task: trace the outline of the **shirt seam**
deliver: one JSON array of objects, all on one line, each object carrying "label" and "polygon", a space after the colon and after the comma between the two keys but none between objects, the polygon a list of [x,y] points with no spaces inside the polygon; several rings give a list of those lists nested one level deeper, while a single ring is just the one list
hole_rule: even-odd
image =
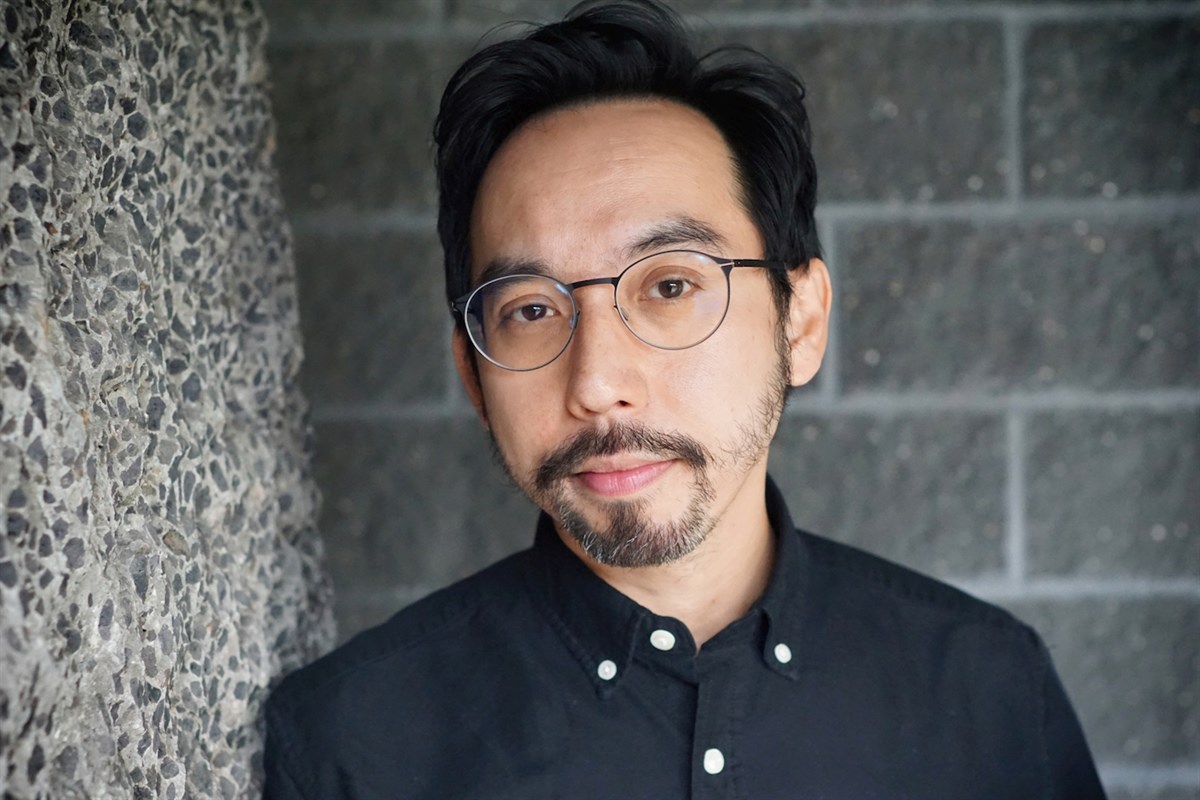
[{"label": "shirt seam", "polygon": [[1037,649],[1037,655],[1035,667],[1037,671],[1037,685],[1038,689],[1035,693],[1036,708],[1039,721],[1038,729],[1039,733],[1039,753],[1042,763],[1043,796],[1050,800],[1053,796],[1053,784],[1049,750],[1048,733],[1047,727],[1048,723],[1047,681],[1048,658],[1040,645]]},{"label": "shirt seam", "polygon": [[267,712],[268,720],[268,736],[274,735],[280,742],[280,752],[281,756],[279,773],[286,778],[292,789],[303,798],[310,798],[318,796],[313,790],[313,786],[306,781],[300,781],[294,773],[293,764],[298,749],[295,740],[289,735],[284,732],[288,729],[281,723],[279,711],[274,708],[268,708]]},{"label": "shirt seam", "polygon": [[281,774],[286,780],[290,786],[290,789],[299,797],[307,799],[315,796],[300,786],[290,768],[281,769]]},{"label": "shirt seam", "polygon": [[[946,613],[959,613],[968,615],[971,621],[997,628],[1012,630],[1025,627],[1023,623],[1005,610],[989,605],[967,593],[943,583],[936,583],[935,579],[914,572],[910,575],[907,571],[893,576],[881,575],[879,570],[856,565],[839,554],[831,556],[827,553],[812,553],[813,563],[829,570],[850,574],[867,582],[877,589],[890,591],[917,605]],[[916,587],[909,584],[913,578],[931,582],[931,587]],[[887,563],[891,567],[906,570],[903,566]],[[846,547],[830,540],[829,545]],[[879,558],[863,551],[868,557]]]},{"label": "shirt seam", "polygon": [[437,624],[430,623],[428,629],[422,631],[417,635],[400,643],[390,643],[385,651],[355,661],[324,677],[310,688],[320,689],[340,681],[346,677],[381,662],[395,657],[423,644],[428,640],[449,632],[453,629],[466,624],[474,617],[481,613],[481,609],[474,604],[456,610],[446,618],[439,620]]},{"label": "shirt seam", "polygon": [[[568,651],[577,662],[581,663],[585,673],[589,672],[594,657],[586,646],[572,631],[569,625],[552,606],[552,604],[534,602],[534,605],[549,623],[551,627],[565,643]],[[622,677],[621,673],[629,666],[627,660],[622,666],[617,678]],[[533,592],[533,586],[527,586],[527,591]]]}]

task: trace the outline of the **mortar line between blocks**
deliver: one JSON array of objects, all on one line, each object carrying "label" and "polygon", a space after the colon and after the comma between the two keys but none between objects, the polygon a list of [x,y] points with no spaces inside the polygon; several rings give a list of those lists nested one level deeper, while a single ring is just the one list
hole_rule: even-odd
[{"label": "mortar line between blocks", "polygon": [[[1084,4],[1050,3],[1015,9],[1006,3],[959,3],[934,7],[912,6],[893,8],[836,8],[825,6],[803,9],[767,10],[684,15],[686,22],[694,28],[714,28],[729,31],[764,27],[794,29],[823,25],[885,24],[967,22],[996,22],[1010,16],[1025,22],[1063,21],[1076,22],[1160,19],[1200,13],[1200,5],[1192,2],[1166,2],[1147,4],[1105,2]],[[406,42],[436,43],[443,42],[475,43],[495,29],[495,22],[458,20],[454,10],[447,7],[444,12],[429,20],[407,22],[367,17],[354,21],[320,21],[289,24],[281,19],[273,20],[267,46],[274,48]]]},{"label": "mortar line between blocks", "polygon": [[843,395],[830,402],[815,394],[799,396],[788,405],[789,414],[835,416],[851,414],[871,414],[881,417],[915,414],[934,414],[953,412],[990,414],[1012,412],[1080,411],[1099,412],[1138,411],[1166,412],[1185,411],[1200,408],[1200,389],[1186,389],[1181,388],[1130,392],[1126,391],[1096,392],[1069,389],[1004,395],[974,395],[949,391],[944,393],[908,392],[879,392],[861,391]]},{"label": "mortar line between blocks", "polygon": [[1098,765],[1102,781],[1107,788],[1137,789],[1200,788],[1200,763],[1187,763],[1158,766],[1128,764],[1123,763],[1102,762]]},{"label": "mortar line between blocks", "polygon": [[969,593],[996,602],[1027,600],[1065,601],[1107,599],[1177,598],[1200,600],[1200,580],[1187,578],[1133,577],[1027,577],[1021,586],[1016,586],[1005,574],[964,579],[946,578],[947,582]]},{"label": "mortar line between blocks", "polygon": [[1006,567],[1009,580],[1018,587],[1024,583],[1027,571],[1026,559],[1027,555],[1025,441],[1025,419],[1022,413],[1010,410],[1005,416],[1006,468],[1006,511],[1007,515],[1006,536]]},{"label": "mortar line between blocks", "polygon": [[298,234],[313,236],[356,236],[386,233],[408,233],[436,235],[436,217],[431,213],[424,213],[395,209],[381,209],[357,211],[337,209],[299,211],[288,215],[293,229]]},{"label": "mortar line between blocks", "polygon": [[443,338],[443,351],[445,359],[444,386],[444,401],[446,407],[449,411],[467,413],[470,409],[460,401],[461,394],[458,390],[459,386],[459,380],[454,360],[453,339],[455,323],[451,321]]},{"label": "mortar line between blocks", "polygon": [[795,9],[733,11],[686,14],[685,19],[691,23],[732,30],[769,26],[774,27],[797,28],[823,24],[882,24],[968,22],[993,22],[1010,15],[1025,21],[1059,21],[1080,22],[1137,19],[1154,19],[1198,13],[1200,6],[1193,2],[1170,2],[1134,5],[1120,2],[1095,2],[1083,4],[1054,2],[1034,4],[1018,8],[1003,2],[963,3],[940,4],[935,7],[921,5],[890,7],[832,7],[827,5]]},{"label": "mortar line between blocks", "polygon": [[[973,414],[1020,413],[1025,414],[1050,411],[1112,412],[1133,411],[1168,413],[1200,409],[1200,390],[1169,390],[1157,392],[1090,394],[1068,392],[1010,396],[1004,397],[925,394],[856,393],[827,400],[815,393],[796,397],[790,401],[785,412],[788,417],[811,415],[833,417],[867,414],[882,418],[955,412]],[[312,403],[311,420],[315,423],[348,422],[429,421],[472,418],[473,410],[465,402],[419,401],[404,403],[373,402],[357,403]]]},{"label": "mortar line between blocks", "polygon": [[[1200,215],[1200,193],[1144,197],[1092,198],[1003,199],[925,203],[903,203],[876,201],[823,201],[818,208],[818,230],[823,224],[834,228],[845,222],[885,223],[906,222],[968,221],[977,223],[1042,222],[1049,220],[1069,220],[1081,217],[1109,219],[1152,221],[1165,217]],[[436,235],[436,216],[432,213],[395,209],[354,210],[345,208],[300,210],[289,213],[289,220],[296,235],[331,237],[399,232]]]},{"label": "mortar line between blocks", "polygon": [[471,420],[471,412],[469,408],[463,408],[456,404],[452,406],[444,402],[424,402],[407,404],[367,403],[331,404],[313,408],[312,424],[347,423],[359,423],[420,422],[454,420]]},{"label": "mortar line between blocks", "polygon": [[368,589],[349,589],[338,592],[338,599],[348,606],[373,609],[398,608],[410,604],[437,590],[439,586],[421,583],[384,588]]},{"label": "mortar line between blocks", "polygon": [[841,366],[843,355],[841,344],[841,314],[836,300],[839,284],[840,269],[838,257],[836,224],[823,218],[817,221],[818,234],[821,241],[826,263],[830,273],[833,296],[828,324],[828,334],[825,357],[821,370],[817,392],[824,402],[833,404],[842,393],[841,375]]},{"label": "mortar line between blocks", "polygon": [[821,214],[831,222],[921,222],[944,221],[997,222],[1041,222],[1051,219],[1065,220],[1080,217],[1149,220],[1178,215],[1200,214],[1200,193],[1156,196],[1127,196],[1115,198],[1029,198],[938,202],[934,203],[859,201],[831,201],[821,205]]},{"label": "mortar line between blocks", "polygon": [[1006,188],[1009,198],[1015,203],[1021,199],[1024,189],[1024,168],[1021,106],[1024,94],[1024,66],[1023,53],[1027,28],[1026,24],[1011,15],[1006,15],[1003,27],[1004,53],[1006,84],[1004,102],[1004,121],[1008,168],[1006,179]]}]

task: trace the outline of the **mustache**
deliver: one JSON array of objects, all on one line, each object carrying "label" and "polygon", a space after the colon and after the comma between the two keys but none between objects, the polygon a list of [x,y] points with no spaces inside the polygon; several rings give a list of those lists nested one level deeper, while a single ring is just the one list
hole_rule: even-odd
[{"label": "mustache", "polygon": [[580,432],[549,454],[537,470],[534,483],[539,490],[546,491],[556,482],[573,474],[587,458],[615,455],[627,451],[678,458],[697,470],[703,470],[711,460],[711,454],[696,440],[682,434],[657,431],[636,423],[620,423],[604,431],[589,429]]}]

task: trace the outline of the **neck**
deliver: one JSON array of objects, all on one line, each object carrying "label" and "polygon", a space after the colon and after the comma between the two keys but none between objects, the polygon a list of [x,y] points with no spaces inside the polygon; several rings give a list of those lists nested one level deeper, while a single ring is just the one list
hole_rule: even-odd
[{"label": "neck", "polygon": [[560,537],[598,576],[631,599],[658,615],[674,617],[687,625],[698,647],[749,610],[766,588],[774,558],[774,543],[765,503],[765,472],[764,468],[759,476],[751,473],[732,501],[721,512],[715,526],[703,543],[692,553],[676,562],[652,567],[624,568],[599,564],[584,553],[573,537],[559,530]]}]

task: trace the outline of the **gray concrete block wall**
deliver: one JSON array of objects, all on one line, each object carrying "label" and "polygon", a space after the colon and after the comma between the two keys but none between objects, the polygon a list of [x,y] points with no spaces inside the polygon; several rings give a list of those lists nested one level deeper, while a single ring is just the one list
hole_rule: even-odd
[{"label": "gray concrete block wall", "polygon": [[[1174,800],[1200,793],[1200,340],[1200,3],[919,0],[680,0],[708,37],[752,43],[798,69],[809,86],[822,180],[819,219],[837,294],[831,351],[816,385],[795,395],[776,444],[772,465],[802,525],[933,573],[1016,611],[1043,631],[1076,704],[1114,798]],[[363,0],[337,4],[268,0],[283,181],[298,240],[302,323],[310,355],[303,378],[315,405],[318,479],[327,497],[321,520],[335,582],[342,639],[399,607],[530,542],[535,510],[506,486],[452,373],[440,296],[430,163],[430,127],[439,90],[454,66],[493,24],[515,17],[547,18],[570,5],[556,0]]]},{"label": "gray concrete block wall", "polygon": [[0,486],[0,787],[3,798],[227,798],[260,796],[261,707],[272,681],[333,644],[333,623],[315,523],[318,502],[298,373],[301,360],[296,283],[281,194],[270,160],[275,141],[266,87],[266,20],[253,3],[69,2],[0,2]]}]

